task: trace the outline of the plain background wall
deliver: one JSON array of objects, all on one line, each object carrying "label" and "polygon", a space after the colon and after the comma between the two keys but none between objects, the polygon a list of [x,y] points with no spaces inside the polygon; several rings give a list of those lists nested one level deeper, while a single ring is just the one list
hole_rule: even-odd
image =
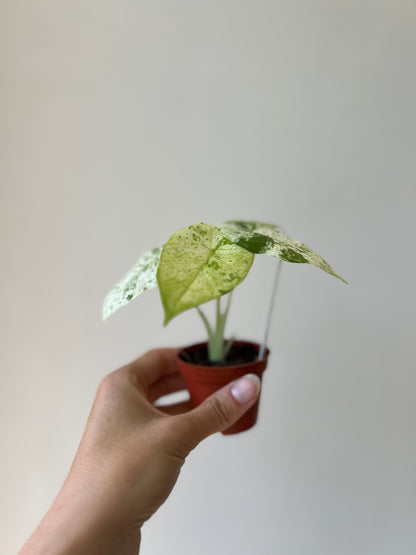
[{"label": "plain background wall", "polygon": [[[320,252],[350,284],[346,285],[310,266],[284,264],[269,344],[272,353],[265,379],[259,423],[251,432],[233,437],[212,436],[189,457],[173,495],[143,530],[142,554],[161,554],[410,555],[416,552],[415,264],[416,6],[413,0],[272,1],[260,0],[161,1],[3,0],[0,8],[1,44],[1,231],[0,552],[15,553],[51,503],[65,477],[78,444],[97,386],[104,375],[154,346],[187,344],[205,337],[196,313],[186,313],[164,328],[157,290],[147,294],[101,323],[102,298],[143,252],[162,243],[178,228],[201,221],[216,224],[233,217],[280,223],[288,233]],[[258,257],[248,278],[236,291],[228,333],[260,341],[275,261]]]}]

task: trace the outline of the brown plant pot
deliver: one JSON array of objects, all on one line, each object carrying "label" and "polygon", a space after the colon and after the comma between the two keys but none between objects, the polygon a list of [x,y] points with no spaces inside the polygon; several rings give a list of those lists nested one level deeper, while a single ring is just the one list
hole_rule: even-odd
[{"label": "brown plant pot", "polygon": [[[200,404],[213,393],[225,385],[249,373],[256,374],[262,381],[262,375],[266,368],[269,352],[266,348],[265,358],[261,360],[257,359],[259,348],[259,344],[243,341],[234,341],[230,354],[234,351],[249,350],[253,360],[248,361],[240,360],[235,363],[231,360],[225,366],[209,365],[207,359],[207,343],[200,343],[184,348],[178,355],[178,367],[186,382],[190,395],[190,403],[193,408]],[[256,424],[259,404],[259,400],[234,424],[222,432],[225,435],[238,433],[249,429]]]}]

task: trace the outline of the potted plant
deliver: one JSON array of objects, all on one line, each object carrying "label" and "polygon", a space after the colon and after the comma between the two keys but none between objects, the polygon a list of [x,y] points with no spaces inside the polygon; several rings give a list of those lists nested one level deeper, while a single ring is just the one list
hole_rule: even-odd
[{"label": "potted plant", "polygon": [[[267,365],[268,349],[255,343],[225,339],[224,332],[233,289],[245,279],[253,263],[256,254],[265,254],[287,262],[311,264],[340,279],[327,262],[303,243],[290,238],[273,224],[248,221],[228,221],[218,226],[201,223],[189,226],[174,233],[164,245],[143,254],[127,274],[105,297],[103,308],[103,319],[107,318],[117,310],[144,292],[158,286],[165,316],[164,325],[168,324],[175,316],[193,307],[197,310],[207,331],[207,341],[183,349],[178,356],[178,368],[184,377],[190,393],[191,406],[196,406],[212,393],[227,383],[247,373],[254,373],[261,378]],[[223,433],[235,433],[251,428],[256,421],[258,402],[235,424]],[[216,303],[216,325],[210,323],[201,306],[214,299]],[[225,307],[221,307],[221,298],[228,293]]]}]

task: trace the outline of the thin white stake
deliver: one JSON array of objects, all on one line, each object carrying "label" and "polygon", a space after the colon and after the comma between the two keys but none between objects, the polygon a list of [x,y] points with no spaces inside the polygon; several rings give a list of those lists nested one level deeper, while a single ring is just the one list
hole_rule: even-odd
[{"label": "thin white stake", "polygon": [[277,286],[280,274],[282,263],[282,261],[279,257],[277,267],[275,273],[271,296],[267,318],[266,328],[265,331],[264,340],[259,350],[258,356],[258,360],[263,360],[268,338],[275,301],[276,297]]}]

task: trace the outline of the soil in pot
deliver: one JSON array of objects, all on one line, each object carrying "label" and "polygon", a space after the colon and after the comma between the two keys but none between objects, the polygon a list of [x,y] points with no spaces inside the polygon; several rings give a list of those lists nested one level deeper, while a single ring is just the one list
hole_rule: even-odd
[{"label": "soil in pot", "polygon": [[[259,345],[255,343],[240,341],[234,341],[225,363],[213,365],[209,362],[207,352],[207,343],[193,345],[182,350],[178,356],[178,367],[186,382],[190,395],[191,406],[196,407],[213,393],[225,385],[248,373],[254,373],[262,380],[262,375],[266,368],[269,351],[266,350],[265,358],[257,360]],[[256,423],[259,404],[258,400],[236,423],[222,433],[227,435],[241,432],[249,429]]]}]

